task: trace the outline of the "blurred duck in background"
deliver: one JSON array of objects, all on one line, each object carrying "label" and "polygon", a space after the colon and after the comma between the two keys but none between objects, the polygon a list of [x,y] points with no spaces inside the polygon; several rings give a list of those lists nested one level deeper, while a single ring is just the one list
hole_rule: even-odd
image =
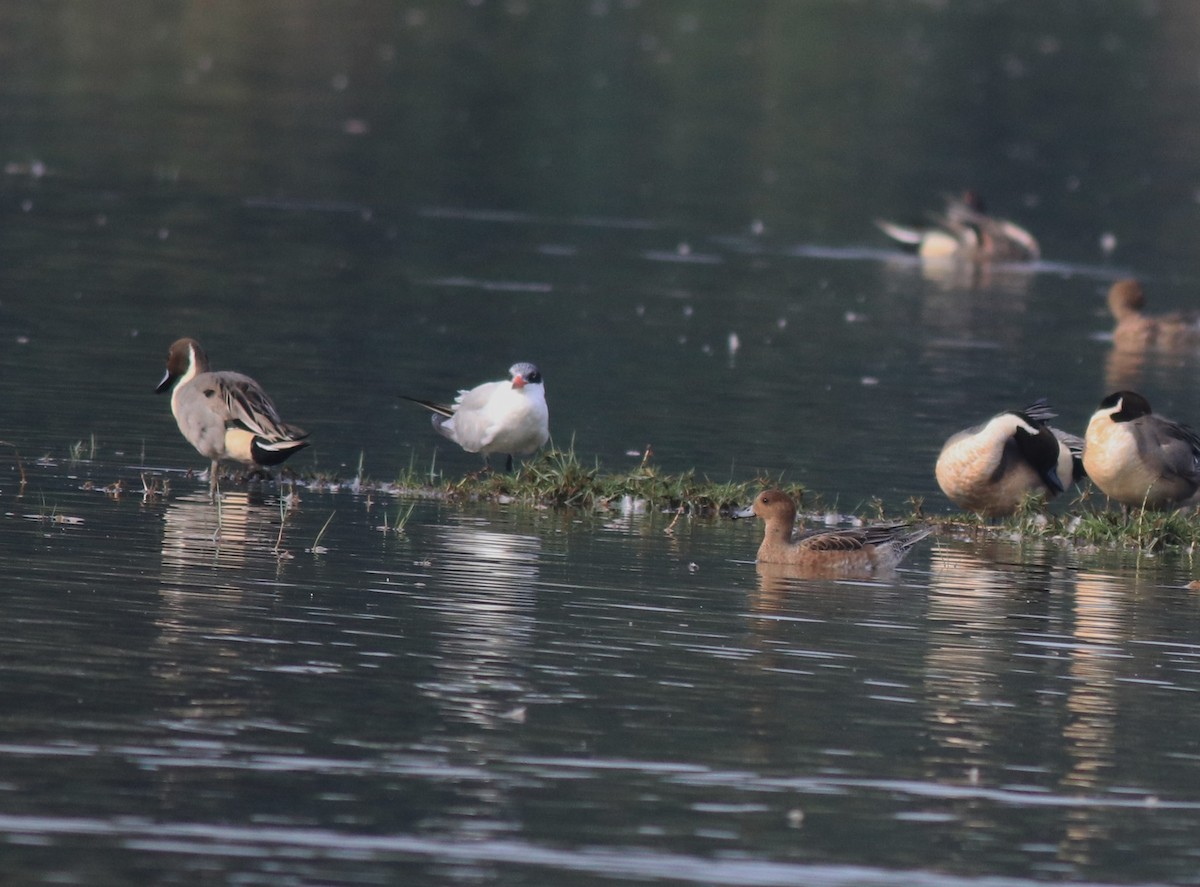
[{"label": "blurred duck in background", "polygon": [[984,201],[976,191],[968,190],[959,197],[948,197],[943,214],[930,214],[931,224],[911,226],[878,219],[875,224],[893,241],[924,259],[963,259],[973,261],[1010,261],[1015,262],[1036,261],[1040,256],[1040,245],[1029,232],[1014,222],[988,215]]}]

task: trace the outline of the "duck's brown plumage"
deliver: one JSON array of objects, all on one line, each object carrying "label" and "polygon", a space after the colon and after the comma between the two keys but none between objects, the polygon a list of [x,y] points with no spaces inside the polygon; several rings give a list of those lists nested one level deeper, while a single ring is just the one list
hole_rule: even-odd
[{"label": "duck's brown plumage", "polygon": [[737,517],[757,516],[765,521],[764,536],[756,558],[761,563],[786,565],[825,575],[873,573],[889,570],[899,564],[913,546],[932,532],[931,528],[900,523],[874,525],[857,528],[815,530],[795,533],[796,506],[788,495],[779,490],[768,490],[758,495],[752,505],[735,513]]},{"label": "duck's brown plumage", "polygon": [[1145,313],[1146,298],[1144,289],[1139,281],[1132,279],[1117,280],[1110,288],[1107,299],[1109,309],[1115,321],[1113,336],[1114,348],[1132,351],[1150,349],[1173,351],[1200,345],[1200,315],[1182,312],[1153,315]]}]

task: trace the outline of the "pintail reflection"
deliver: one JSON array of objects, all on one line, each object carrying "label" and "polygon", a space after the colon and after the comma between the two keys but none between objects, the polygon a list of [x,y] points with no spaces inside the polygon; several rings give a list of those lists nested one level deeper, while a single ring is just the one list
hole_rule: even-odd
[{"label": "pintail reflection", "polygon": [[215,567],[241,568],[248,562],[259,561],[273,565],[277,564],[277,545],[280,535],[281,509],[263,497],[259,490],[227,492],[215,509],[209,496],[196,493],[172,499],[167,503],[162,544],[162,557],[164,576],[185,572],[194,567]]},{"label": "pintail reflection", "polygon": [[915,280],[926,285],[932,293],[953,297],[958,307],[970,309],[963,314],[976,314],[980,308],[970,306],[970,294],[981,292],[993,292],[1020,305],[1029,294],[1036,269],[1032,264],[1000,264],[965,262],[951,258],[939,260],[920,260],[912,257],[901,256],[887,258],[882,265],[888,285],[899,288],[911,289]]},{"label": "pintail reflection", "polygon": [[534,612],[542,549],[540,537],[497,530],[484,522],[438,527],[433,538],[430,573],[439,590],[428,602],[442,620],[435,679],[420,686],[450,718],[490,728],[522,718],[530,685],[525,676],[536,626]]},{"label": "pintail reflection", "polygon": [[256,694],[257,682],[232,680],[231,676],[265,666],[278,652],[272,641],[257,642],[269,629],[271,609],[279,599],[274,587],[280,565],[274,551],[279,534],[280,510],[243,491],[225,492],[216,508],[205,489],[169,501],[164,514],[159,595],[155,618],[155,677],[165,687],[178,687],[182,693],[170,711],[173,717],[200,722],[202,730],[227,729],[213,723],[260,715],[261,701]]},{"label": "pintail reflection", "polygon": [[[1072,634],[1067,671],[1066,723],[1063,728],[1064,748],[1070,765],[1062,779],[1064,787],[1076,794],[1104,791],[1118,756],[1116,730],[1119,707],[1118,684],[1129,665],[1125,650],[1130,632],[1125,603],[1130,587],[1106,574],[1090,571],[1076,575],[1072,614]],[[1064,835],[1059,844],[1059,858],[1078,864],[1092,864],[1111,847],[1111,817],[1087,805],[1067,811]]]},{"label": "pintail reflection", "polygon": [[940,544],[933,547],[928,601],[929,641],[924,668],[930,734],[941,751],[934,756],[939,778],[961,779],[965,773],[985,770],[996,762],[1011,726],[1009,714],[1019,703],[1008,680],[1020,638],[1013,626],[1028,625],[1046,629],[1048,589],[1068,586],[1069,569],[1055,560],[1056,554],[1044,547],[997,542],[978,545]]}]

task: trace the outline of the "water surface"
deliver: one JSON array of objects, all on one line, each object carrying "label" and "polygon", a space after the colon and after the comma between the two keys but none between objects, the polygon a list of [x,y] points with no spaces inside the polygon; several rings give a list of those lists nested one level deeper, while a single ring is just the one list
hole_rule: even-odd
[{"label": "water surface", "polygon": [[[396,395],[440,397],[534,359],[546,375],[555,441],[612,470],[635,466],[648,444],[664,470],[802,482],[832,507],[951,510],[933,482],[932,460],[951,431],[1047,395],[1076,432],[1109,389],[1136,386],[1164,413],[1194,422],[1196,354],[1114,354],[1102,294],[1118,275],[1142,276],[1157,311],[1189,307],[1196,288],[1196,15],[1189,4],[533,2],[124,4],[119,10],[68,0],[0,10],[0,440],[0,648],[5,652],[0,691],[0,851],[8,883],[831,884],[1196,883],[1200,788],[1192,699],[1200,688],[1200,621],[1188,553],[1149,555],[943,538],[924,544],[896,575],[872,582],[803,580],[755,570],[756,525],[649,513],[417,502],[401,535],[390,530],[412,503],[349,488],[227,484],[218,513],[155,385],[171,340],[193,334],[218,365],[254,374],[314,443],[291,463],[298,471],[389,480],[412,464],[458,477],[479,460],[439,444],[424,415]],[[916,217],[966,185],[1039,234],[1046,259],[1035,265],[935,269],[892,252],[871,219]]]}]

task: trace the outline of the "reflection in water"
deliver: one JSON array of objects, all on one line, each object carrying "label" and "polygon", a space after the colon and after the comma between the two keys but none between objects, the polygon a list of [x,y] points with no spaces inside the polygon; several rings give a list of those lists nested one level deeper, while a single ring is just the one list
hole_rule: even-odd
[{"label": "reflection in water", "polygon": [[776,612],[784,609],[788,594],[805,594],[805,583],[817,581],[842,581],[848,583],[877,582],[885,581],[896,574],[894,570],[885,571],[833,569],[782,564],[756,562],[758,580],[758,593],[752,596],[750,603],[754,610],[764,612]]},{"label": "reflection in water", "polygon": [[[1019,345],[1026,340],[1028,320],[1027,304],[1036,266],[946,261],[915,261],[911,259],[893,259],[882,264],[885,288],[890,292],[919,294],[921,298],[921,326],[926,332],[923,338],[925,348],[933,348],[939,353],[948,347],[958,349],[996,349]],[[935,358],[935,365],[941,365],[945,360]]]},{"label": "reflection in water", "polygon": [[238,491],[222,493],[219,505],[213,503],[206,493],[199,492],[170,501],[166,510],[162,549],[164,577],[178,571],[186,574],[188,568],[213,566],[231,568],[242,566],[249,560],[276,562],[275,550],[281,517],[278,507],[265,503],[259,491],[246,492]]},{"label": "reflection in water", "polygon": [[1141,387],[1142,376],[1147,357],[1146,349],[1135,349],[1119,348],[1114,344],[1105,359],[1104,386],[1105,392],[1128,389],[1136,389]]},{"label": "reflection in water", "polygon": [[464,525],[437,527],[432,557],[434,574],[441,572],[444,595],[429,601],[444,625],[437,631],[439,655],[435,664],[439,677],[421,687],[450,718],[489,728],[523,717],[522,702],[530,687],[524,674],[533,639],[535,592],[541,548],[541,538]]},{"label": "reflection in water", "polygon": [[[1075,581],[1073,640],[1068,670],[1067,721],[1063,732],[1064,748],[1070,765],[1062,778],[1063,788],[1080,793],[1094,793],[1107,787],[1107,774],[1116,763],[1115,730],[1118,711],[1117,686],[1120,661],[1129,658],[1121,649],[1129,634],[1129,619],[1126,611],[1126,588],[1112,577],[1096,572],[1079,572]],[[1110,836],[1109,819],[1093,808],[1083,806],[1068,810],[1058,856],[1078,865],[1084,865],[1106,850]]]},{"label": "reflection in water", "polygon": [[1196,364],[1200,349],[1194,342],[1175,347],[1168,347],[1163,345],[1142,347],[1114,342],[1105,360],[1105,392],[1126,389],[1139,389],[1143,387],[1144,377],[1149,372],[1160,377],[1180,378],[1183,371]]},{"label": "reflection in water", "polygon": [[[994,549],[987,559],[987,547],[970,550],[942,545],[934,549],[929,602],[930,644],[925,668],[931,733],[951,768],[944,776],[956,781],[1007,760],[1004,744],[1011,732],[1009,712],[1020,707],[1020,697],[1007,698],[1015,646],[1024,640],[1012,631],[1012,618],[1038,616],[1036,644],[1059,653],[1037,658],[1051,664],[1047,679],[1066,681],[1061,745],[1070,764],[1059,781],[1067,796],[1089,796],[1108,789],[1107,775],[1116,764],[1114,734],[1118,713],[1117,684],[1128,634],[1124,587],[1112,577],[1088,571],[1076,574],[1072,585],[1067,572],[1051,569],[1033,581],[1041,588],[1030,589],[1028,551],[1023,552],[1016,572]],[[1109,841],[1107,818],[1102,808],[1083,804],[1068,809],[1058,849],[1059,859],[1080,866],[1090,865]],[[1070,612],[1030,613],[1028,602],[1074,588]],[[1062,698],[1055,686],[1041,688],[1047,699]],[[1020,593],[1027,589],[1037,592],[1037,599]],[[1055,618],[1062,626],[1055,632]]]},{"label": "reflection in water", "polygon": [[246,668],[246,657],[262,653],[263,645],[243,642],[256,633],[253,626],[262,624],[264,601],[270,599],[271,582],[280,564],[275,551],[281,518],[279,508],[262,502],[257,492],[222,493],[220,512],[204,491],[173,500],[167,505],[163,535],[160,604],[155,624],[158,631],[155,673],[162,682],[190,688],[174,714],[182,718],[242,717],[252,714],[255,706],[243,694],[231,693],[227,676]]},{"label": "reflection in water", "polygon": [[1037,266],[1027,263],[972,262],[953,259],[914,259],[910,257],[889,258],[884,264],[884,273],[893,282],[909,280],[918,273],[921,280],[944,293],[953,294],[962,299],[963,294],[981,290],[996,293],[1007,298],[1023,298],[1027,295]]},{"label": "reflection in water", "polygon": [[980,550],[938,545],[932,552],[929,603],[930,638],[925,667],[931,736],[948,753],[944,758],[953,779],[962,779],[964,771],[991,763],[990,751],[997,735],[997,722],[1012,704],[1000,697],[998,676],[1008,664],[1010,640],[1001,629],[1013,595],[1014,575],[1003,563],[985,558]]}]

